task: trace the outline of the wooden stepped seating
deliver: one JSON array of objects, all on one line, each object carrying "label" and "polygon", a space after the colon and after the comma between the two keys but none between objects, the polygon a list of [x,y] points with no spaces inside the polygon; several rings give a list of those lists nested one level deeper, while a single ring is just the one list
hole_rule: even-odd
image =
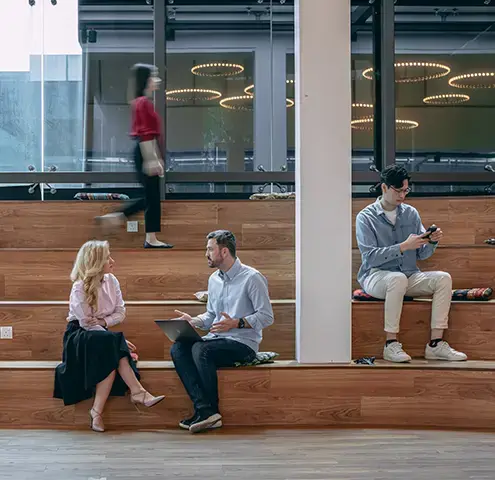
[{"label": "wooden stepped seating", "polygon": [[[495,246],[480,245],[478,246],[460,246],[456,247],[448,246],[440,246],[432,257],[425,261],[418,262],[418,265],[421,270],[428,271],[437,270],[446,271],[451,274],[453,282],[453,288],[463,288],[486,287],[490,286],[495,289]],[[356,279],[359,268],[361,264],[361,257],[358,249],[353,249],[353,289],[360,288]]]},{"label": "wooden stepped seating", "polygon": [[[198,251],[172,250],[168,251],[158,250],[112,250],[112,255],[116,262],[115,273],[120,282],[125,300],[193,300],[195,292],[207,289],[208,276],[213,272],[208,268],[203,249]],[[0,250],[0,300],[68,300],[71,284],[69,277],[77,251],[39,250],[21,250]],[[267,277],[271,299],[295,299],[295,262],[293,250],[267,250],[239,250],[238,254],[241,261],[260,270]]]},{"label": "wooden stepped seating", "polygon": [[[495,362],[468,362],[461,364],[414,362],[411,366],[380,364],[374,367],[350,365],[335,365],[325,366],[299,365],[294,362],[277,362],[271,365],[236,369],[227,369],[219,371],[219,387],[224,424],[228,426],[257,426],[322,427],[326,426],[393,427],[427,427],[469,429],[493,429],[495,424]],[[52,398],[55,362],[0,362],[0,383],[3,387],[0,402],[0,428],[88,429],[89,400],[73,406],[64,407],[62,401]],[[190,413],[190,403],[171,364],[167,362],[140,362],[143,383],[151,392],[167,394],[166,401],[152,409],[137,413],[127,397],[111,398],[105,412],[105,422],[108,430],[176,428],[179,420]]]},{"label": "wooden stepped seating", "polygon": [[[425,227],[435,224],[441,227],[445,235],[441,245],[448,246],[466,246],[483,245],[484,240],[491,237],[495,237],[495,198],[489,197],[450,197],[428,198],[408,198],[407,202],[418,209]],[[373,199],[354,199],[352,203],[353,220],[361,209],[372,203]],[[357,248],[355,234],[353,230],[353,246]]]},{"label": "wooden stepped seating", "polygon": [[[57,360],[61,358],[62,338],[66,324],[67,302],[1,302],[0,307],[0,326],[14,326],[14,339],[1,341],[0,360]],[[128,318],[121,327],[128,339],[137,344],[141,360],[168,360],[170,344],[154,323],[155,319],[173,317],[175,309],[186,310],[192,314],[200,313],[205,307],[197,302],[187,301],[128,302],[127,308]],[[450,327],[445,336],[457,349],[466,352],[471,360],[495,360],[495,354],[492,347],[495,340],[495,302],[454,302],[452,306]],[[383,330],[383,302],[354,302],[352,310],[352,358],[367,356],[382,357],[384,337]],[[295,301],[272,301],[276,323],[264,331],[264,338],[261,349],[265,351],[277,351],[283,361],[295,359]],[[415,357],[422,357],[429,333],[431,304],[427,302],[406,302],[404,306],[401,339],[409,353]]]},{"label": "wooden stepped seating", "polygon": [[[440,246],[431,258],[418,264],[422,270],[442,270],[450,273],[453,280],[453,288],[495,287],[495,252],[494,247],[483,244],[486,239],[495,236],[495,200],[491,197],[461,198],[438,198],[408,199],[408,202],[417,208],[426,227],[434,223],[440,226],[446,235]],[[492,333],[495,323],[495,304],[491,302],[455,302],[452,306],[450,318],[450,327],[445,337],[457,349],[466,353],[470,359],[480,359],[487,360],[495,358],[492,346],[495,339]],[[372,303],[354,302],[352,307],[353,327],[353,357],[372,356],[382,359],[384,338],[383,327],[383,312],[384,306],[382,302]],[[400,339],[406,351],[414,357],[424,356],[424,348],[429,338],[431,303],[410,302],[404,304]],[[354,236],[353,241],[353,288],[359,288],[355,277],[361,264],[361,257]],[[353,200],[353,216],[371,202],[367,199]]]},{"label": "wooden stepped seating", "polygon": [[[62,342],[68,309],[68,302],[50,302],[10,303],[0,302],[0,326],[13,326],[13,339],[0,341],[0,360],[50,360],[57,361],[62,358]],[[171,345],[168,339],[155,324],[153,320],[172,318],[178,316],[174,313],[175,309],[184,310],[193,315],[205,312],[205,305],[194,301],[178,301],[156,302],[128,302],[126,321],[115,330],[123,331],[127,339],[136,344],[140,360],[170,360],[169,350]],[[274,301],[273,307],[275,322],[272,326],[264,330],[261,351],[276,351],[282,360],[291,360],[295,358],[295,301]]]},{"label": "wooden stepped seating", "polygon": [[[119,279],[126,300],[181,299],[191,299],[196,291],[206,289],[208,277],[212,272],[207,266],[202,252],[176,251],[118,250],[111,251],[117,263],[115,272]],[[69,276],[75,257],[76,251],[40,250],[0,250],[0,300],[67,300],[71,284]],[[480,246],[476,247],[440,247],[430,259],[419,264],[423,270],[445,270],[452,275],[454,288],[495,286],[495,247]],[[245,263],[259,269],[268,279],[271,297],[277,299],[295,298],[295,254],[293,250],[268,250],[239,250],[239,258]],[[353,251],[353,288],[359,288],[356,277],[361,261],[358,250]]]},{"label": "wooden stepped seating", "polygon": [[[162,237],[171,243],[175,244],[177,249],[199,249],[204,251],[206,234],[216,229],[230,229],[236,234],[238,248],[263,249],[295,248],[295,205],[293,201],[167,201],[162,203]],[[72,201],[18,202],[2,201],[0,207],[1,227],[0,248],[62,248],[77,249],[90,238],[101,237],[99,230],[95,227],[94,217],[111,211],[118,207],[120,203],[89,201]],[[109,238],[113,248],[142,248],[144,225],[142,216],[138,216],[140,233],[128,233],[123,229]]]},{"label": "wooden stepped seating", "polygon": [[[449,342],[458,350],[467,353],[469,360],[495,360],[495,301],[487,302],[453,302],[450,315],[449,329],[445,332],[445,339]],[[352,354],[354,358],[373,356],[377,358],[383,358],[384,333],[383,329],[384,302],[353,302],[352,309]],[[429,341],[431,308],[431,301],[404,302],[403,314],[401,320],[401,327],[400,340],[403,344],[406,351],[413,357],[424,357],[425,344]]]}]

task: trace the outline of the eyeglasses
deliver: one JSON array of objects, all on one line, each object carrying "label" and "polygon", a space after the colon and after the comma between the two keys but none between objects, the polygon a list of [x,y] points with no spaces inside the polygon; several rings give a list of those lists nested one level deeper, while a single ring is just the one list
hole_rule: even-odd
[{"label": "eyeglasses", "polygon": [[406,189],[396,189],[395,187],[391,186],[389,187],[397,193],[397,194],[401,195],[402,194],[407,195],[413,190],[409,187]]}]

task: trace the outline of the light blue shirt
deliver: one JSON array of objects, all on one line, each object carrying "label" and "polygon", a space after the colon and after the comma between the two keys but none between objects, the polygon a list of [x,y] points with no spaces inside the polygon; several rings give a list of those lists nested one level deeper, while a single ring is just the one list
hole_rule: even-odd
[{"label": "light blue shirt", "polygon": [[434,253],[437,246],[429,243],[416,250],[412,250],[401,253],[400,244],[408,238],[410,234],[422,235],[426,230],[422,224],[418,211],[410,205],[402,204],[397,207],[397,216],[395,226],[389,221],[381,204],[381,196],[376,202],[363,209],[356,217],[356,234],[358,246],[362,257],[362,264],[358,273],[358,281],[364,289],[364,284],[372,269],[377,269],[403,273],[408,277],[420,271],[417,265],[417,260],[424,260],[428,258]]},{"label": "light blue shirt", "polygon": [[235,329],[217,334],[209,333],[202,339],[209,340],[220,338],[226,338],[241,342],[257,352],[262,338],[262,330],[273,324],[274,318],[268,291],[268,284],[266,278],[257,270],[241,263],[238,257],[229,272],[216,271],[210,276],[208,284],[208,296],[207,311],[195,318],[195,325],[204,330],[209,330],[212,325],[222,320],[222,312],[227,313],[231,318],[236,319],[244,318],[252,328]]}]

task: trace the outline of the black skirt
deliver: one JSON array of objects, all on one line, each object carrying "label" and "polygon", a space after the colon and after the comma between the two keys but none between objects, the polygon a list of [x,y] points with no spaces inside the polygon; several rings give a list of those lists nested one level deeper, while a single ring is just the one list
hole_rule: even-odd
[{"label": "black skirt", "polygon": [[[55,376],[54,397],[63,399],[65,405],[72,405],[90,398],[94,395],[97,384],[105,379],[112,372],[117,369],[121,358],[127,357],[132,368],[138,379],[141,379],[135,362],[132,358],[123,333],[107,331],[87,331],[81,327],[77,320],[68,323],[63,340],[63,362],[56,367]],[[129,389],[117,371],[111,391],[110,396],[124,396]]]}]

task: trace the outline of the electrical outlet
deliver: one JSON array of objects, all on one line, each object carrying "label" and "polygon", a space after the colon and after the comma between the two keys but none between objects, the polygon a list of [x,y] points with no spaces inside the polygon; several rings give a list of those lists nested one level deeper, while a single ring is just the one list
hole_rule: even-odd
[{"label": "electrical outlet", "polygon": [[138,232],[138,221],[128,221],[127,224],[127,232]]},{"label": "electrical outlet", "polygon": [[12,339],[13,337],[13,328],[10,326],[6,326],[4,327],[0,327],[0,338],[3,339]]}]

